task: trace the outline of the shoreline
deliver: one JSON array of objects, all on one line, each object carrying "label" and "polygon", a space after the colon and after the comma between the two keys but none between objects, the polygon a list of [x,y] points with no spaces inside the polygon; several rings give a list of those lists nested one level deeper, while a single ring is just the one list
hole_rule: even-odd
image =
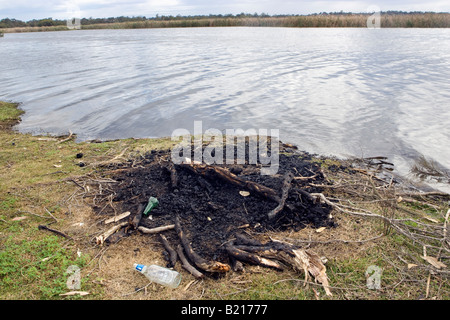
[{"label": "shoreline", "polygon": [[[22,135],[29,135],[37,137],[41,139],[56,139],[56,138],[73,141],[78,144],[83,144],[120,143],[120,141],[126,141],[130,140],[139,141],[157,141],[158,146],[160,144],[170,147],[174,147],[177,143],[171,141],[171,137],[134,138],[134,137],[114,139],[104,139],[106,140],[96,139],[77,141],[77,133],[70,132],[67,134],[35,133],[23,133],[15,130],[14,127],[22,121],[21,116],[26,113],[20,107],[20,103],[10,102],[4,102],[0,101],[0,131],[12,132]],[[441,192],[449,194],[447,191],[441,190],[436,186],[440,184],[441,186],[447,184],[444,182],[422,180],[417,178],[411,179],[397,173],[393,172],[388,168],[386,172],[390,174],[405,187],[409,189],[414,189],[419,192]],[[323,159],[327,159],[345,162],[350,161],[358,161],[363,164],[364,160],[356,157],[344,158],[331,155],[311,154],[314,156]],[[1,112],[5,110],[5,105],[7,110],[8,108],[7,114],[10,118],[3,122]],[[424,159],[425,162],[424,169],[432,170],[432,164],[428,164],[427,163],[426,159]],[[297,146],[293,146],[290,142],[284,143],[281,140],[280,143],[284,145],[289,145],[297,149]],[[381,164],[389,159],[385,158],[380,161]],[[372,159],[368,158],[370,163]]]},{"label": "shoreline", "polygon": [[[92,22],[88,19],[81,19],[81,30],[104,29],[141,29],[164,28],[186,28],[209,27],[275,27],[298,28],[367,28],[367,20],[371,14],[331,14],[272,16],[261,16],[255,17],[251,15],[227,17],[229,16],[213,17],[206,16],[194,17],[171,17],[142,19],[134,21],[131,17],[131,21],[102,23]],[[382,12],[380,19],[380,28],[450,28],[450,13],[421,13],[391,14]],[[71,30],[64,24],[64,21],[54,20],[57,25],[37,26],[20,26],[0,28],[0,32],[9,33],[32,32],[65,31]],[[102,20],[100,19],[90,19],[93,20]]]}]

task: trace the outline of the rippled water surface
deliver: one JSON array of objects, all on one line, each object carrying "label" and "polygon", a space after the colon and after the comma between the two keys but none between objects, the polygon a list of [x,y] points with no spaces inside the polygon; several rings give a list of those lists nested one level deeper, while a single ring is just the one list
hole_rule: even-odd
[{"label": "rippled water surface", "polygon": [[446,29],[299,29],[277,28],[195,28],[187,29],[105,30],[10,34],[0,39],[0,99],[21,102],[26,113],[18,129],[24,132],[60,134],[74,131],[81,140],[170,136],[175,128],[193,129],[194,120],[203,121],[203,129],[280,129],[280,140],[297,144],[301,149],[317,153],[344,156],[388,156],[400,171],[406,171],[417,156],[422,155],[433,159],[445,167],[450,169],[450,31]]}]

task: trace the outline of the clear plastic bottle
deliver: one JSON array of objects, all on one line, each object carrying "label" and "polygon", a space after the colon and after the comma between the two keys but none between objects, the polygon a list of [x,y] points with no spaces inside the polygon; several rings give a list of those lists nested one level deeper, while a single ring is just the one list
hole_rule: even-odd
[{"label": "clear plastic bottle", "polygon": [[134,268],[139,272],[145,275],[151,281],[159,284],[173,288],[177,288],[181,281],[181,274],[176,271],[170,269],[155,265],[148,265],[148,266],[141,264],[134,264]]}]

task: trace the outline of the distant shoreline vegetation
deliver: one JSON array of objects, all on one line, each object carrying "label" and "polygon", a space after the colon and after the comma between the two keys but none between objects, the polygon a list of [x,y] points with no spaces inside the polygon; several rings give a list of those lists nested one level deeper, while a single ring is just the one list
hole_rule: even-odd
[{"label": "distant shoreline vegetation", "polygon": [[[81,29],[126,29],[159,28],[206,27],[236,27],[240,26],[257,27],[289,27],[296,28],[317,27],[334,28],[338,27],[355,28],[367,27],[367,20],[371,13],[354,13],[337,12],[333,13],[324,13],[305,15],[286,15],[248,14],[243,13],[235,15],[231,14],[226,15],[168,16],[163,15],[150,18],[143,16],[133,17],[81,18]],[[450,28],[450,13],[385,11],[381,13],[381,28]],[[5,18],[0,21],[0,32],[8,33],[15,32],[50,31],[57,31],[68,30],[66,20],[55,20],[51,18],[37,20],[35,19],[25,22],[20,20]]]}]

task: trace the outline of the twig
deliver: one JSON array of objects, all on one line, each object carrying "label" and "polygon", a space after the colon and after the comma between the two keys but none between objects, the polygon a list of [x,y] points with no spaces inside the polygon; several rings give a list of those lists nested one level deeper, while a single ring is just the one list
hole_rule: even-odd
[{"label": "twig", "polygon": [[113,163],[118,160],[122,158],[123,159],[124,159],[123,157],[125,153],[128,149],[130,147],[126,147],[119,155],[117,155],[113,158],[109,160],[102,161],[95,163],[94,163],[90,165],[95,167],[99,166],[103,166],[107,164]]},{"label": "twig", "polygon": [[53,216],[53,215],[47,208],[44,208],[49,215],[57,222],[59,221]]},{"label": "twig", "polygon": [[49,231],[66,238],[68,239],[72,239],[71,237],[65,234],[64,233],[57,230],[52,229],[44,225],[39,225],[38,228],[40,230],[45,230]]},{"label": "twig", "polygon": [[[283,237],[283,239],[290,241],[294,243],[309,243],[328,244],[337,242],[341,242],[345,244],[350,243],[356,243],[361,244],[372,241],[376,240],[383,237],[384,235],[385,234],[381,234],[379,235],[368,239],[360,240],[355,240],[335,239],[326,241],[310,240],[312,239],[306,240],[289,238],[287,237]],[[273,239],[274,241],[278,241],[277,239]]]},{"label": "twig", "polygon": [[56,143],[59,144],[60,144],[70,140],[73,138],[73,134],[72,131],[69,130],[69,136],[65,139],[58,142]]},{"label": "twig", "polygon": [[149,282],[148,284],[140,288],[135,290],[135,291],[128,293],[122,295],[122,297],[128,296],[136,293],[146,289],[149,285],[153,283],[154,282]]},{"label": "twig", "polygon": [[396,193],[397,196],[407,196],[414,197],[431,196],[437,196],[446,197],[450,197],[450,194],[445,192],[439,192],[433,191],[431,192],[404,192]]},{"label": "twig", "polygon": [[306,181],[311,179],[315,179],[317,176],[317,174],[314,174],[316,175],[305,177],[301,176],[299,177],[294,177],[293,179],[297,181]]}]

